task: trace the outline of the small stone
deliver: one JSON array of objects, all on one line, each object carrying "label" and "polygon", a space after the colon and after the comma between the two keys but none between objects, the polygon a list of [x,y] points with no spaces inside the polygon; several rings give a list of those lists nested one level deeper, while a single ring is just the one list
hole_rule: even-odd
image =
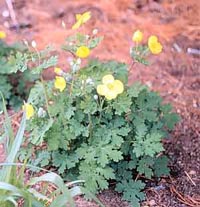
[{"label": "small stone", "polygon": [[197,102],[196,100],[193,100],[193,107],[196,108],[198,107]]},{"label": "small stone", "polygon": [[9,29],[10,25],[8,21],[6,21],[5,20],[4,25],[7,29],[8,27]]},{"label": "small stone", "polygon": [[189,172],[189,175],[196,175],[196,171],[192,170]]},{"label": "small stone", "polygon": [[64,21],[62,20],[61,24],[64,29],[66,29],[66,25]]},{"label": "small stone", "polygon": [[8,10],[4,10],[2,13],[2,16],[5,17],[5,18],[10,16],[10,14]]},{"label": "small stone", "polygon": [[152,88],[152,82],[151,81],[147,81],[146,84],[149,88]]},{"label": "small stone", "polygon": [[155,200],[150,200],[149,203],[150,206],[155,206],[156,204]]}]

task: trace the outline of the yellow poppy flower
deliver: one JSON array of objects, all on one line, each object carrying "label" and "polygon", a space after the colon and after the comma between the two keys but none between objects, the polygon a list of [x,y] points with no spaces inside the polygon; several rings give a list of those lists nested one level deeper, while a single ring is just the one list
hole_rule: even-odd
[{"label": "yellow poppy flower", "polygon": [[72,27],[72,29],[77,29],[85,23],[91,18],[91,12],[86,12],[82,14],[76,14],[76,22]]},{"label": "yellow poppy flower", "polygon": [[110,75],[106,75],[102,78],[102,82],[103,84],[98,85],[97,88],[97,93],[102,96],[106,96],[104,97],[108,100],[111,100],[116,98],[118,94],[120,94],[124,91],[124,87],[123,83],[119,80],[115,80],[113,76],[109,74]]},{"label": "yellow poppy flower", "polygon": [[4,31],[0,31],[0,39],[2,39],[6,38],[6,33]]},{"label": "yellow poppy flower", "polygon": [[25,105],[24,104],[22,108],[24,108],[22,109],[26,111],[26,119],[29,120],[32,116],[33,118],[34,113],[34,109],[32,105],[27,103]]},{"label": "yellow poppy flower", "polygon": [[133,42],[139,43],[140,42],[143,40],[143,34],[140,30],[136,30],[138,31],[135,31],[132,37]]},{"label": "yellow poppy flower", "polygon": [[162,45],[158,40],[157,36],[152,35],[152,36],[149,37],[148,42],[148,46],[152,54],[156,54],[154,55],[161,53],[162,51],[163,46]]},{"label": "yellow poppy flower", "polygon": [[90,49],[88,47],[84,46],[80,46],[77,50],[76,52],[76,56],[80,58],[87,58],[90,54]]},{"label": "yellow poppy flower", "polygon": [[63,72],[61,68],[57,67],[55,67],[54,70],[55,73],[59,75]]},{"label": "yellow poppy flower", "polygon": [[59,76],[56,76],[55,80],[54,85],[56,89],[60,90],[61,93],[66,87],[66,82],[64,78]]}]

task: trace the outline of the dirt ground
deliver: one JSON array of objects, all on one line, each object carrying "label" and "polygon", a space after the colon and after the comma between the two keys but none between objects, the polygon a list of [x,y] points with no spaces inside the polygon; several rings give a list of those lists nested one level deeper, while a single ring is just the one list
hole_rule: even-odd
[{"label": "dirt ground", "polygon": [[[8,34],[7,40],[10,42],[17,40],[25,39],[29,41],[35,40],[39,48],[43,48],[50,43],[54,44],[58,50],[67,36],[73,32],[70,28],[74,21],[74,14],[90,10],[92,13],[92,20],[89,21],[83,30],[85,32],[91,33],[94,28],[98,29],[100,35],[104,35],[104,39],[100,46],[92,52],[92,57],[97,57],[103,60],[114,59],[130,64],[129,49],[132,43],[131,38],[134,31],[137,29],[143,30],[146,40],[149,35],[154,34],[158,35],[160,40],[164,46],[164,50],[162,54],[151,58],[151,67],[146,67],[139,65],[134,65],[130,74],[130,84],[138,79],[149,86],[154,90],[159,91],[164,100],[173,104],[174,108],[181,116],[182,120],[171,135],[171,139],[165,140],[165,145],[166,153],[170,158],[171,177],[165,178],[158,180],[151,180],[146,190],[147,195],[147,199],[142,206],[173,207],[200,207],[200,20],[200,0],[85,0],[34,0],[30,1],[20,0],[14,0],[14,7],[16,14],[16,18],[20,28],[16,30],[10,18],[0,17],[0,29],[6,30]],[[99,195],[100,200],[108,207],[129,207],[126,203],[121,201],[120,196],[110,190]],[[96,205],[81,198],[77,198],[77,207],[95,207]],[[68,64],[67,62],[68,54],[62,54],[60,60],[59,66],[67,70]],[[7,9],[5,1],[0,0],[0,14]],[[63,20],[66,25],[66,30],[60,25]],[[46,73],[46,77],[51,78],[53,73]],[[191,53],[192,50],[195,54]]]}]

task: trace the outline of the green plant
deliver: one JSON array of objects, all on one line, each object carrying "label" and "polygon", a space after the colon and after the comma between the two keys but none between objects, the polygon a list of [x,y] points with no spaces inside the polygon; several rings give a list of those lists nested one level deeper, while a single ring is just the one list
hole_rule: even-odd
[{"label": "green plant", "polygon": [[[3,93],[7,106],[11,107],[16,110],[20,108],[23,103],[23,100],[27,99],[30,89],[34,82],[40,78],[39,74],[42,68],[44,69],[57,64],[57,56],[52,56],[48,58],[49,54],[52,50],[52,47],[47,47],[44,51],[38,52],[33,46],[31,51],[27,50],[28,43],[26,41],[26,46],[20,43],[16,43],[12,45],[8,45],[5,41],[0,39],[0,62],[1,66],[0,75],[1,82],[0,83],[0,90]],[[4,110],[3,109],[2,101],[0,101],[0,111]],[[31,64],[32,71],[29,69]]]},{"label": "green plant", "polygon": [[[146,198],[143,192],[145,185],[145,181],[141,177],[149,178],[168,174],[167,159],[163,154],[164,150],[162,140],[168,133],[179,119],[177,114],[173,113],[170,104],[164,104],[158,93],[150,91],[147,87],[139,83],[128,85],[128,65],[114,61],[102,62],[95,60],[90,61],[85,67],[81,68],[81,59],[87,58],[90,54],[91,50],[96,47],[102,38],[91,35],[78,34],[68,37],[66,44],[62,47],[73,55],[74,59],[70,62],[71,71],[67,73],[63,71],[59,68],[55,68],[56,77],[55,81],[38,81],[31,91],[27,102],[32,106],[32,113],[28,124],[28,128],[30,135],[29,141],[33,146],[39,148],[36,151],[37,158],[34,162],[42,166],[52,166],[56,167],[59,173],[67,179],[85,179],[85,188],[94,193],[109,188],[109,180],[116,180],[116,191],[122,193],[124,199],[128,201],[134,206],[139,206],[139,202]],[[131,49],[131,54],[133,61],[147,65],[146,57],[151,53],[156,54],[162,52],[162,46],[158,41],[157,37],[152,36],[148,43],[148,47],[144,45],[140,46],[139,42],[142,38],[137,39],[137,45]],[[76,27],[90,17],[88,12],[86,16],[82,15],[77,16],[77,20]],[[40,146],[45,143],[46,147],[45,151],[40,151]]]},{"label": "green plant", "polygon": [[[55,173],[36,167],[32,165],[27,165],[26,162],[22,163],[16,163],[18,153],[20,149],[23,139],[26,121],[26,114],[24,113],[17,133],[15,137],[13,130],[11,126],[11,122],[4,104],[5,120],[4,128],[5,132],[2,136],[3,138],[7,137],[7,144],[5,144],[5,150],[7,153],[7,157],[5,163],[1,163],[0,167],[2,167],[0,171],[0,207],[7,207],[18,206],[18,201],[21,197],[23,200],[23,206],[28,207],[41,207],[48,206],[53,207],[57,206],[64,207],[68,203],[71,207],[75,206],[73,199],[74,196],[82,194],[84,190],[84,188],[80,186],[84,181],[83,180],[79,180],[66,184],[60,176]],[[30,168],[42,170],[46,173],[38,177],[34,176],[30,176],[28,181],[25,181],[27,176],[25,173],[25,168]],[[48,183],[48,186],[52,185],[53,193],[47,193],[47,188],[41,186],[39,190],[34,187],[37,183]],[[102,206],[103,206],[97,199],[93,196],[94,199]]]}]

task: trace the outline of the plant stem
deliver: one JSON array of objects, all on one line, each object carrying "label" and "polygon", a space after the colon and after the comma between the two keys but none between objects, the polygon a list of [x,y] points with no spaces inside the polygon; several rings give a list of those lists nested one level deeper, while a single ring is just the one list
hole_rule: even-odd
[{"label": "plant stem", "polygon": [[91,114],[88,114],[89,126],[89,132],[90,144],[92,141],[92,125]]},{"label": "plant stem", "polygon": [[71,96],[74,84],[74,76],[73,74],[72,79],[70,90],[70,96]]},{"label": "plant stem", "polygon": [[100,112],[99,123],[100,123],[102,116],[103,106],[105,99],[104,97],[102,100],[100,98]]},{"label": "plant stem", "polygon": [[130,65],[128,70],[130,71],[135,64],[136,63],[138,62],[135,61],[133,59]]},{"label": "plant stem", "polygon": [[43,86],[45,98],[46,106],[49,117],[52,118],[50,114],[49,106],[48,99],[47,91],[45,85],[44,80],[41,74],[40,79]]}]

